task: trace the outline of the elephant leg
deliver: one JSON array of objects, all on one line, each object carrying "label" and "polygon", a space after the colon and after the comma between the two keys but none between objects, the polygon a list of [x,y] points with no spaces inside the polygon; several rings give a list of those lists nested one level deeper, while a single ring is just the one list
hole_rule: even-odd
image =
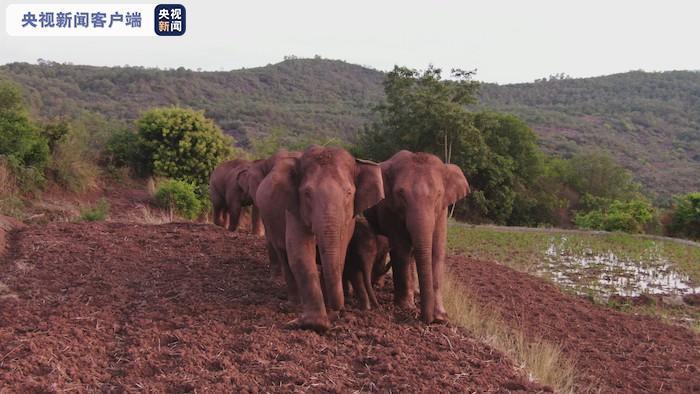
[{"label": "elephant leg", "polygon": [[371,306],[367,291],[363,279],[363,274],[361,270],[355,270],[350,274],[350,278],[355,294],[355,296],[358,302],[360,309],[365,310],[369,310]]},{"label": "elephant leg", "polygon": [[442,285],[444,280],[445,270],[446,239],[447,225],[447,210],[437,218],[433,242],[432,260],[433,270],[433,283],[435,302],[435,320],[439,322],[447,322],[448,316],[444,306],[442,290]]},{"label": "elephant leg", "polygon": [[300,301],[297,283],[291,270],[289,264],[287,260],[286,253],[281,252],[282,257],[280,259],[280,263],[287,287],[288,299],[292,304],[299,304]]},{"label": "elephant leg", "polygon": [[234,202],[229,204],[228,217],[229,217],[228,228],[229,231],[235,231],[238,227],[242,208],[240,202]]},{"label": "elephant leg", "polygon": [[253,205],[252,207],[251,226],[253,235],[254,234],[261,237],[265,235],[265,231],[261,217],[257,206]]},{"label": "elephant leg", "polygon": [[395,304],[401,307],[410,309],[414,309],[414,289],[413,276],[411,273],[412,265],[410,249],[404,242],[399,241],[392,243],[390,254],[394,288],[394,300]]},{"label": "elephant leg", "polygon": [[303,311],[301,316],[298,320],[300,327],[312,329],[318,331],[324,331],[330,328],[330,321],[327,314],[320,284],[320,277],[315,263],[316,247],[314,234],[309,229],[305,228],[293,214],[286,212],[286,242],[289,266],[298,286]]},{"label": "elephant leg", "polygon": [[352,288],[350,283],[349,276],[344,273],[343,282],[342,281],[344,295],[346,298],[351,296],[351,292]]},{"label": "elephant leg", "polygon": [[224,212],[222,208],[218,206],[214,206],[213,209],[213,221],[215,225],[222,227],[225,225],[223,216]]},{"label": "elephant leg", "polygon": [[268,251],[269,258],[270,262],[270,278],[275,279],[281,275],[282,259],[279,255],[280,254],[272,244],[269,240],[266,244]]},{"label": "elephant leg", "polygon": [[[378,308],[379,304],[377,300],[373,289],[372,280],[372,275],[371,268],[367,267],[366,268],[363,273],[362,271],[362,276],[364,283],[365,292],[367,296],[369,305],[373,308]],[[369,307],[366,309],[370,309]]]}]

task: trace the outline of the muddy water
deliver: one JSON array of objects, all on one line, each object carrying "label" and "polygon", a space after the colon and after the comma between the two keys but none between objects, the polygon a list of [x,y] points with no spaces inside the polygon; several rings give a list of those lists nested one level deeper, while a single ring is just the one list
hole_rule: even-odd
[{"label": "muddy water", "polygon": [[675,270],[667,259],[661,256],[658,248],[651,248],[642,258],[634,259],[617,255],[612,252],[595,252],[590,249],[578,248],[570,243],[566,237],[552,238],[544,254],[544,259],[537,268],[537,274],[551,279],[560,285],[582,295],[591,295],[605,299],[613,295],[633,297],[643,294],[676,294],[680,295],[700,293],[700,286],[694,286],[687,276]]}]

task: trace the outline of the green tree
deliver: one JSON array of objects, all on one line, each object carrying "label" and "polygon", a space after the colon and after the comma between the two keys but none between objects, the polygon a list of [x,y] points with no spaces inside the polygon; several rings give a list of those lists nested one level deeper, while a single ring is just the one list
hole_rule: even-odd
[{"label": "green tree", "polygon": [[481,142],[477,131],[472,127],[469,115],[464,106],[475,103],[478,83],[471,80],[473,71],[452,70],[451,75],[455,80],[449,81],[442,80],[442,70],[431,66],[422,72],[415,70],[397,66],[387,76],[384,85],[386,101],[375,108],[378,120],[367,127],[360,137],[360,149],[365,156],[378,160],[385,160],[396,152],[397,147],[414,151],[427,151],[438,155],[447,162],[451,162],[451,153],[461,139],[475,139]]},{"label": "green tree", "polygon": [[577,154],[560,167],[561,180],[581,195],[587,194],[601,199],[614,200],[628,200],[640,196],[640,184],[634,181],[631,173],[619,164],[608,154],[600,152]]},{"label": "green tree", "polygon": [[32,167],[42,171],[49,159],[49,148],[46,139],[41,136],[37,129],[31,122],[25,110],[20,89],[10,82],[0,80],[0,155],[4,155],[17,166]]},{"label": "green tree", "polygon": [[669,232],[674,235],[682,236],[694,239],[700,239],[700,192],[693,192],[687,194],[675,197],[675,202],[670,222],[668,226]]},{"label": "green tree", "polygon": [[233,138],[224,135],[218,126],[204,116],[203,112],[182,108],[170,107],[153,109],[144,113],[137,123],[142,143],[144,154],[151,166],[150,170],[156,175],[184,181],[196,186],[200,196],[205,195],[209,175],[216,165],[233,154]]},{"label": "green tree", "polygon": [[[546,195],[536,187],[544,172],[543,157],[537,145],[537,138],[531,129],[515,116],[492,112],[470,112],[467,106],[476,103],[475,95],[478,85],[470,79],[473,73],[453,69],[452,80],[442,80],[440,69],[431,67],[421,72],[396,66],[384,82],[386,101],[375,109],[377,120],[366,127],[359,140],[358,154],[378,160],[384,160],[400,149],[429,152],[461,167],[469,181],[473,191],[466,201],[458,204],[457,215],[475,221],[490,220],[498,223],[521,224],[536,224],[553,216],[542,212],[552,210],[558,201],[554,196]],[[534,215],[542,215],[543,219]]]}]

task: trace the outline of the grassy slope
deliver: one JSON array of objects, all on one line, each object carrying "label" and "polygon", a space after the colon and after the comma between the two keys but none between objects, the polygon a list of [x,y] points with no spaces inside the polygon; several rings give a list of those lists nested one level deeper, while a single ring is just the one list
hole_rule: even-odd
[{"label": "grassy slope", "polygon": [[[225,72],[195,72],[183,69],[160,70],[131,67],[97,67],[51,64],[46,65],[12,64],[0,66],[0,74],[20,83],[26,89],[33,112],[41,118],[70,115],[86,110],[100,113],[108,118],[131,122],[145,108],[162,105],[183,105],[205,110],[223,129],[244,141],[276,128],[286,129],[293,135],[339,137],[350,142],[371,115],[371,109],[383,96],[382,85],[384,73],[344,62],[322,59],[295,59],[263,67]],[[542,138],[541,145],[549,152],[564,156],[580,150],[606,149],[648,186],[651,193],[663,198],[679,193],[700,189],[700,101],[700,73],[679,71],[663,73],[633,72],[603,77],[496,86],[488,83],[482,87],[481,100],[483,106],[515,113],[525,119]]]},{"label": "grassy slope", "polygon": [[652,253],[666,259],[679,270],[689,276],[694,283],[700,284],[700,248],[668,240],[658,240],[622,233],[587,234],[545,229],[541,231],[512,231],[486,226],[473,226],[451,225],[448,238],[448,247],[455,252],[465,253],[475,258],[498,261],[520,271],[531,272],[535,270],[538,264],[545,256],[545,252],[550,244],[565,238],[570,251],[575,254],[602,254],[612,252],[618,256],[634,260],[643,260]]},{"label": "grassy slope", "polygon": [[[577,256],[603,255],[613,253],[620,258],[639,262],[639,266],[643,267],[651,255],[667,260],[673,268],[687,275],[692,286],[700,286],[700,247],[688,245],[668,240],[657,240],[623,233],[589,234],[551,229],[543,229],[539,231],[519,231],[486,226],[467,226],[453,223],[448,230],[448,248],[454,253],[462,253],[477,259],[499,262],[520,271],[536,273],[545,259],[545,252],[551,244],[560,244],[563,239],[568,247],[568,253]],[[655,316],[671,323],[681,323],[700,333],[700,310],[687,306],[670,307],[656,304],[646,305],[634,305],[628,302],[608,301],[595,297],[594,285],[586,273],[595,274],[593,267],[580,270],[582,274],[573,287],[580,293],[588,293],[594,302],[602,302],[609,306],[629,313]],[[548,277],[548,272],[539,272],[540,276]]]}]

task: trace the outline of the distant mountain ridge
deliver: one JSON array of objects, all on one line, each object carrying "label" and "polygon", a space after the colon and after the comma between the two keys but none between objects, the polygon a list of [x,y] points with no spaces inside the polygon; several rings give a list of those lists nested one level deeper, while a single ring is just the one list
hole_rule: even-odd
[{"label": "distant mountain ridge", "polygon": [[[0,66],[0,74],[24,86],[32,112],[39,117],[71,116],[83,111],[97,112],[108,118],[128,122],[137,118],[142,111],[154,106],[181,105],[201,109],[242,143],[276,128],[286,129],[292,135],[339,138],[351,142],[372,115],[372,107],[382,100],[384,73],[342,61],[322,59],[291,59],[263,67],[222,72],[197,72],[183,69],[171,70],[148,69],[140,67],[100,67],[47,63],[38,65],[15,63]],[[549,153],[567,156],[579,151],[602,149],[610,152],[657,196],[664,198],[674,194],[700,189],[700,73],[691,71],[652,73],[636,71],[600,77],[577,79],[561,79],[509,85],[482,84],[479,107],[510,112],[522,117],[541,137],[541,146]]]}]

